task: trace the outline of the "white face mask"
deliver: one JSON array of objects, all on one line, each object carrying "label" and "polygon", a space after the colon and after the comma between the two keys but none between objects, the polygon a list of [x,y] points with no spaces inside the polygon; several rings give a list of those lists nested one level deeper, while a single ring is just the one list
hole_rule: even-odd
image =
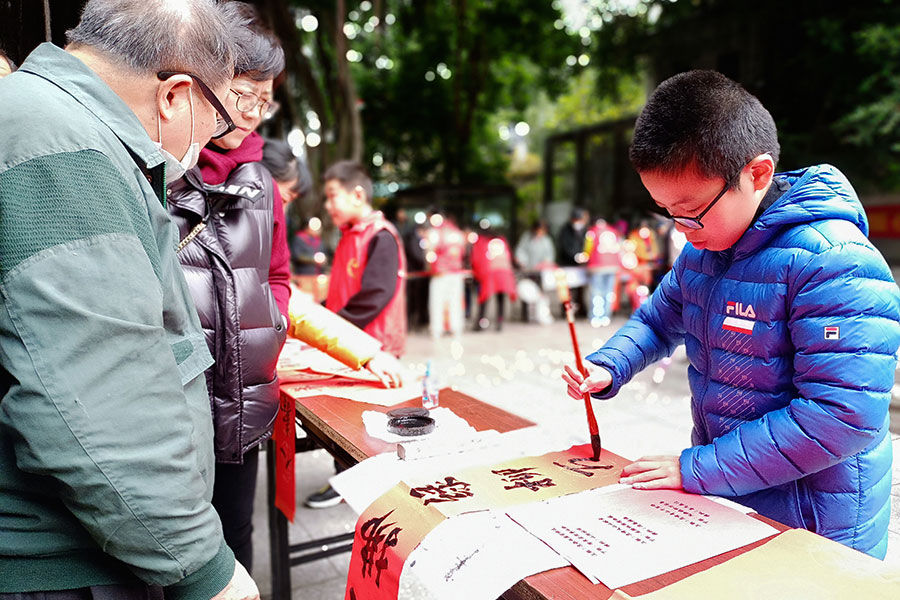
[{"label": "white face mask", "polygon": [[161,120],[158,118],[158,133],[159,141],[155,143],[164,158],[166,166],[166,175],[167,183],[171,183],[183,177],[186,171],[194,167],[198,163],[200,152],[200,144],[194,141],[194,112],[192,92],[189,88],[189,97],[191,112],[191,133],[190,142],[185,154],[180,160],[163,148],[161,134]]}]

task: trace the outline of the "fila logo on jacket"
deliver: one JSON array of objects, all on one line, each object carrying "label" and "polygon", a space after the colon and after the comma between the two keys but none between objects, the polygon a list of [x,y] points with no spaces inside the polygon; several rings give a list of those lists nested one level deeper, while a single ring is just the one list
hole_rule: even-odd
[{"label": "fila logo on jacket", "polygon": [[725,317],[722,325],[722,329],[739,333],[750,335],[752,334],[755,323],[756,314],[751,304],[744,305],[742,302],[727,301],[726,306],[726,315],[734,315]]}]

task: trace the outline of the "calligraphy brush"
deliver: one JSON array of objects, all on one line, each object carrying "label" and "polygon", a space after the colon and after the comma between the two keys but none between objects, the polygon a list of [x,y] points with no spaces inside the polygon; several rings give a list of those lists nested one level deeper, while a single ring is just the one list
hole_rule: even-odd
[{"label": "calligraphy brush", "polygon": [[[558,299],[563,303],[573,347],[577,367],[583,378],[587,380],[588,374],[582,360],[574,324],[574,318],[569,287],[567,285],[565,272],[561,269],[556,272]],[[598,427],[594,414],[591,401],[590,392],[583,394],[589,429],[594,461],[599,461],[601,450],[601,444]]]}]

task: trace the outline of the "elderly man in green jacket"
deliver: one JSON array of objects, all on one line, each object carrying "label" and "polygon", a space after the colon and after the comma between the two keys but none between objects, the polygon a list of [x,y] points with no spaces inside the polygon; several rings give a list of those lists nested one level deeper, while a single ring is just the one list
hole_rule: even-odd
[{"label": "elderly man in green jacket", "polygon": [[234,127],[219,99],[225,97],[233,70],[231,30],[212,0],[90,0],[64,51],[47,43],[37,48],[17,72],[0,81],[0,319],[0,599],[147,598],[216,599],[257,598],[256,587],[224,542],[219,520],[211,504],[213,466],[211,417],[203,372],[212,362],[175,253],[177,234],[165,210],[165,178],[180,175],[211,136]]}]

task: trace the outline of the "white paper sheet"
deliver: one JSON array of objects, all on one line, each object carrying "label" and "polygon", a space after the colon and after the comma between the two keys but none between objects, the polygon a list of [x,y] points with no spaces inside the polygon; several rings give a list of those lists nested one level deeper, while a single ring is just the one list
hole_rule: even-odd
[{"label": "white paper sheet", "polygon": [[704,497],[671,490],[637,490],[626,487],[611,491],[590,491],[558,498],[544,502],[516,507],[506,510],[510,517],[565,557],[589,579],[601,582],[613,589],[665,573],[753,542],[778,532],[771,526]]},{"label": "white paper sheet", "polygon": [[428,589],[431,598],[439,600],[494,600],[522,578],[547,570],[569,565],[568,561],[512,521],[501,511],[483,511],[456,516],[447,520],[437,526],[408,557],[400,580],[401,599],[420,600],[420,595],[403,595],[403,590],[414,586],[403,584],[410,578],[417,580]]},{"label": "white paper sheet", "polygon": [[[436,457],[412,461],[401,461],[394,452],[385,453],[365,460],[330,479],[332,485],[357,514],[361,514],[372,502],[402,480],[414,486],[433,479],[437,476],[474,465],[494,464],[522,456],[539,456],[549,452],[564,450],[575,444],[586,443],[583,437],[567,431],[549,430],[536,426],[495,435],[488,435],[489,443],[484,447],[464,453],[454,453]],[[465,439],[471,439],[471,434],[466,434]]]}]

